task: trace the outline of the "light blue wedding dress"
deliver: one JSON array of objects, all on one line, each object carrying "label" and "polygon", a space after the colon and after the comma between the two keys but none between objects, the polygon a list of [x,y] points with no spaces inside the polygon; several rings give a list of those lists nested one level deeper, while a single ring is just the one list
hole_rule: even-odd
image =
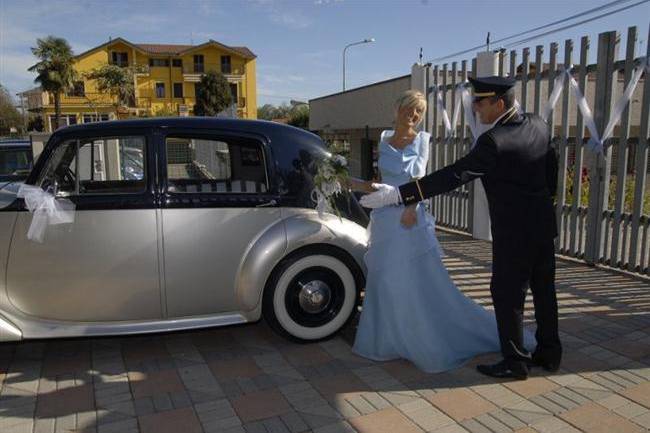
[{"label": "light blue wedding dress", "polygon": [[[433,217],[427,211],[422,203],[417,208],[417,224],[407,229],[399,223],[404,206],[391,206],[373,210],[370,217],[368,250],[365,257],[368,273],[362,312],[353,349],[354,353],[373,360],[383,361],[401,358],[408,359],[425,372],[441,372],[457,367],[477,354],[500,351],[496,320],[493,313],[462,294],[452,281],[441,259],[442,252],[435,234]],[[430,133],[420,132],[412,143],[399,150],[387,143],[394,131],[383,131],[379,148],[379,167],[382,183],[398,186],[425,175],[428,155]]]}]

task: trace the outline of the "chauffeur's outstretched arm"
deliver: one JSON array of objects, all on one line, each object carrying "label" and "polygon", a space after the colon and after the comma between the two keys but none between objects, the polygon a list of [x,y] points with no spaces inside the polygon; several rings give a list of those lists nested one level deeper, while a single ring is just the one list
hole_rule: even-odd
[{"label": "chauffeur's outstretched arm", "polygon": [[376,191],[361,198],[360,202],[362,206],[369,208],[376,208],[403,203],[409,205],[445,192],[450,191],[474,179],[489,173],[496,165],[496,146],[492,139],[486,133],[479,137],[477,144],[467,155],[450,165],[428,175],[416,181],[404,184],[397,188],[389,185],[381,184],[372,184]]}]

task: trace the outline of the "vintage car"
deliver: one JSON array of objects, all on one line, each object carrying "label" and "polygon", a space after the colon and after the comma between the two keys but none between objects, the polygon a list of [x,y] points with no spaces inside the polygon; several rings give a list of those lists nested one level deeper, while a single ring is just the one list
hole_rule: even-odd
[{"label": "vintage car", "polygon": [[30,140],[11,139],[13,140],[0,140],[0,188],[9,182],[22,181],[26,179],[32,168],[32,150]]},{"label": "vintage car", "polygon": [[41,189],[59,202],[68,201],[75,205],[74,223],[47,226],[42,243],[27,238],[33,216],[17,193],[19,186],[15,184],[0,191],[0,341],[41,338],[146,333],[254,322],[264,317],[274,330],[293,340],[312,341],[327,338],[342,328],[355,312],[366,277],[363,261],[367,240],[365,228],[346,216],[364,217],[353,197],[342,207],[343,217],[315,212],[312,194],[316,163],[328,154],[320,137],[303,130],[271,122],[193,117],[118,121],[72,126],[54,132],[25,183]]}]

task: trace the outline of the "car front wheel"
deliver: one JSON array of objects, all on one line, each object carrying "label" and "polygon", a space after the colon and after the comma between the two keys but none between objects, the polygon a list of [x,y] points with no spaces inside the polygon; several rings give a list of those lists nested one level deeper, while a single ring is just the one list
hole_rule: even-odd
[{"label": "car front wheel", "polygon": [[332,335],[342,328],[355,312],[360,289],[359,271],[348,265],[343,257],[325,252],[304,251],[282,261],[274,271],[265,289],[263,311],[264,317],[274,330],[294,340],[305,342],[323,339]]}]

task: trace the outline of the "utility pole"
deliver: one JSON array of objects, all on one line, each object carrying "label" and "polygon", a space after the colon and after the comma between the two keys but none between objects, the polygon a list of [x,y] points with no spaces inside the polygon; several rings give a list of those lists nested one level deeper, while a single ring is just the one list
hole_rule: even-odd
[{"label": "utility pole", "polygon": [[23,133],[27,133],[27,122],[25,105],[24,98],[24,92],[16,94],[20,97],[20,102],[23,120]]}]

